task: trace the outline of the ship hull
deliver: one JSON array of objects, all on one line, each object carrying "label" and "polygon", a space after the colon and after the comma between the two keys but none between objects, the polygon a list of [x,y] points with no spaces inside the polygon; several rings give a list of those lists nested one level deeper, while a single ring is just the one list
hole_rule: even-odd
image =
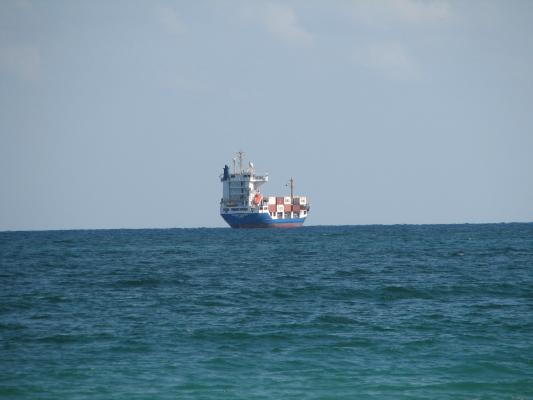
[{"label": "ship hull", "polygon": [[224,213],[220,216],[233,228],[293,228],[300,227],[304,224],[305,218],[293,218],[275,219],[266,213]]}]

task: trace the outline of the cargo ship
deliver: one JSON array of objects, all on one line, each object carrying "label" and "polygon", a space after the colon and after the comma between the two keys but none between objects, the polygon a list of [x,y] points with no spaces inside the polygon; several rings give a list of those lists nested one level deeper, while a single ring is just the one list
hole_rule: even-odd
[{"label": "cargo ship", "polygon": [[263,196],[260,190],[261,186],[268,181],[268,174],[256,175],[253,163],[249,161],[248,168],[243,169],[243,152],[237,152],[237,158],[233,158],[233,168],[231,172],[228,165],[224,165],[223,174],[219,176],[223,186],[223,194],[220,204],[220,213],[223,219],[233,228],[290,228],[302,226],[309,212],[309,204],[306,196],[294,196],[294,181],[291,177],[288,185],[291,189],[290,196]]}]

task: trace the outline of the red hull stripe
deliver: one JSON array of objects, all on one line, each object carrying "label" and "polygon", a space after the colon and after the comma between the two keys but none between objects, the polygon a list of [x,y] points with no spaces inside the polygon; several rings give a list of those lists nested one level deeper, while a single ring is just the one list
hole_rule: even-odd
[{"label": "red hull stripe", "polygon": [[234,225],[231,227],[236,228],[295,228],[300,227],[304,224],[302,223],[278,223],[274,224],[244,224]]}]

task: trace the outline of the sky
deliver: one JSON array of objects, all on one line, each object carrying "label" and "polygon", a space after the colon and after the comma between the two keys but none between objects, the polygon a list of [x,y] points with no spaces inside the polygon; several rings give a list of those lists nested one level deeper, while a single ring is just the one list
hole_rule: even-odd
[{"label": "sky", "polygon": [[294,176],[297,194],[307,195],[312,206],[307,225],[533,222],[533,1],[312,0],[276,1],[4,1],[0,2],[0,230],[205,227],[226,226],[219,214],[222,168],[242,149],[260,172],[269,172],[270,182],[262,188],[265,195],[288,194],[287,181]]}]

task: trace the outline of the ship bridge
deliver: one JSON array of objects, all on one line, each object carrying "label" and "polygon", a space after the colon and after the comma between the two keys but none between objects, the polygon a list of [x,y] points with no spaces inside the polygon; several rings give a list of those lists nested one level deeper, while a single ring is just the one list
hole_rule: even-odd
[{"label": "ship bridge", "polygon": [[[259,210],[262,197],[260,191],[260,187],[268,181],[268,174],[259,175],[255,173],[255,169],[252,162],[248,162],[248,168],[243,169],[243,159],[244,153],[238,152],[238,158],[233,158],[233,169],[230,173],[230,167],[225,165],[223,174],[220,177],[223,184],[223,195],[221,201],[221,208],[236,211],[248,211]],[[237,166],[237,159],[238,161],[238,169]]]}]

